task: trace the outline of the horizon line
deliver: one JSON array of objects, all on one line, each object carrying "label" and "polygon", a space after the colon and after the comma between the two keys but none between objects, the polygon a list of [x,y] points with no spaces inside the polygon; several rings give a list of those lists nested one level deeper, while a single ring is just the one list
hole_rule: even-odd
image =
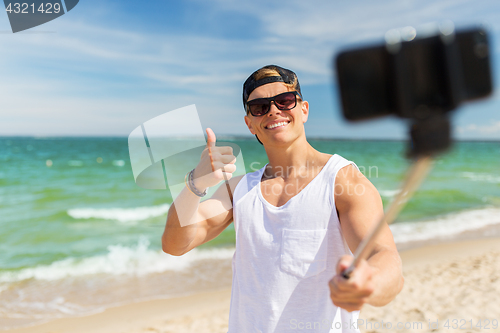
[{"label": "horizon line", "polygon": [[[66,139],[70,138],[75,139],[127,139],[129,136],[115,135],[106,136],[102,135],[52,135],[48,136],[8,135],[0,135],[0,139]],[[314,140],[319,141],[323,140],[348,141],[390,141],[405,142],[409,141],[409,138],[378,138],[368,137],[364,138],[356,137],[351,138],[347,137],[327,137],[324,136],[320,137],[308,137],[307,140]],[[256,140],[254,136],[242,135],[218,135],[218,140]],[[469,138],[465,139],[461,138],[457,138],[452,141],[463,142],[500,142],[500,138],[485,139],[483,138]],[[188,139],[192,137],[168,137],[174,139]]]}]

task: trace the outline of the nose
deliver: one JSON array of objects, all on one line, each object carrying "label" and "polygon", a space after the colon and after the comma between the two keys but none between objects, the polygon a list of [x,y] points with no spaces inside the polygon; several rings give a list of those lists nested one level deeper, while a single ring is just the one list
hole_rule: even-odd
[{"label": "nose", "polygon": [[269,113],[268,111],[267,115],[269,116],[277,113],[281,113],[282,111],[279,109],[277,107],[274,101],[271,101],[269,108],[270,107]]}]

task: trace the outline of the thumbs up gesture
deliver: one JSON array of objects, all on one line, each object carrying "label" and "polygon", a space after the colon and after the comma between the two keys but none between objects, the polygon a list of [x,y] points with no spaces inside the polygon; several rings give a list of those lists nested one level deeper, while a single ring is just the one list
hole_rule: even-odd
[{"label": "thumbs up gesture", "polygon": [[231,146],[216,147],[216,137],[214,132],[209,128],[206,129],[207,137],[207,145],[202,154],[199,163],[195,169],[193,175],[195,187],[199,190],[202,191],[209,187],[213,187],[223,180],[229,180],[236,169],[235,163],[237,158],[233,155],[233,150]]}]

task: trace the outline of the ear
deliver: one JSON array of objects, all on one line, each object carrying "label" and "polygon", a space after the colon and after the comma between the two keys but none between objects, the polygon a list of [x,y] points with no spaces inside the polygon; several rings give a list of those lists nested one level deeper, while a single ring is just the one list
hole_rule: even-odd
[{"label": "ear", "polygon": [[248,128],[251,133],[251,134],[255,135],[256,134],[254,130],[253,129],[250,118],[247,116],[245,116],[244,119],[246,124]]},{"label": "ear", "polygon": [[306,123],[308,118],[309,112],[309,103],[306,101],[302,101],[301,106],[302,117],[303,123]]}]

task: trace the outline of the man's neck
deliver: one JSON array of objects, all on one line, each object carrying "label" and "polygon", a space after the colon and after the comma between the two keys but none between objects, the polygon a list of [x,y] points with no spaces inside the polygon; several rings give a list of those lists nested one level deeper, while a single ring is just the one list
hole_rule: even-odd
[{"label": "man's neck", "polygon": [[288,145],[271,146],[265,147],[269,162],[265,175],[267,177],[282,177],[286,179],[290,177],[296,177],[301,170],[305,170],[314,167],[318,167],[319,163],[322,167],[322,153],[313,148],[304,137],[299,139]]}]

